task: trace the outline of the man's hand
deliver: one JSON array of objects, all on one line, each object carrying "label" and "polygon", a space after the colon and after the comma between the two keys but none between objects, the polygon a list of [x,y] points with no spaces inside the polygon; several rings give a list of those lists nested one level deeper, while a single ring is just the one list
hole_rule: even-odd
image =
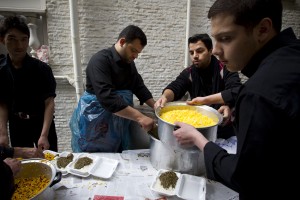
[{"label": "man's hand", "polygon": [[40,137],[38,141],[38,148],[42,150],[48,150],[50,146],[48,139],[46,136],[40,136]]},{"label": "man's hand", "polygon": [[188,105],[206,105],[207,104],[206,99],[206,97],[198,97],[194,98],[192,100],[188,101],[187,102]]},{"label": "man's hand", "polygon": [[156,102],[154,106],[155,109],[159,107],[164,107],[167,102],[172,102],[174,99],[174,93],[173,91],[169,89],[165,89],[162,95]]},{"label": "man's hand", "polygon": [[224,104],[224,101],[220,92],[215,94],[214,94],[203,97],[198,97],[194,98],[190,101],[187,101],[187,104],[192,105],[203,105],[220,104]]},{"label": "man's hand", "polygon": [[223,117],[222,126],[224,126],[230,122],[231,118],[231,113],[232,115],[230,107],[226,105],[224,105],[222,106],[218,109],[218,111],[221,115],[222,114]]},{"label": "man's hand", "polygon": [[14,157],[17,158],[21,157],[22,158],[44,158],[43,150],[39,148],[34,148],[18,147],[14,147]]},{"label": "man's hand", "polygon": [[184,145],[189,144],[187,145],[193,144],[197,146],[202,152],[204,148],[204,147],[208,142],[208,141],[197,129],[190,125],[185,123],[179,122],[175,122],[174,125],[181,127],[174,131],[173,130],[173,134],[176,138],[179,144]]},{"label": "man's hand", "polygon": [[159,107],[164,107],[167,102],[168,102],[167,98],[163,95],[155,102],[154,107],[155,109]]},{"label": "man's hand", "polygon": [[154,119],[151,118],[144,115],[144,116],[141,117],[138,121],[138,122],[143,129],[147,132],[151,130],[152,130],[152,129],[155,125]]},{"label": "man's hand", "polygon": [[19,160],[11,158],[7,158],[3,161],[11,168],[12,171],[14,176],[20,171],[21,167],[21,162]]}]

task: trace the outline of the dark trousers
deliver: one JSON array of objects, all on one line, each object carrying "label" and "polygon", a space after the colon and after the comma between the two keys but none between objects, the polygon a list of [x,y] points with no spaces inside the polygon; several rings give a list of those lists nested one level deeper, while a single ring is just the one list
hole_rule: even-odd
[{"label": "dark trousers", "polygon": [[[43,119],[42,117],[38,117],[29,119],[21,119],[17,116],[15,116],[9,119],[9,130],[11,145],[14,147],[34,147],[34,142],[36,146],[37,146],[41,133],[43,125]],[[50,145],[50,150],[58,152],[57,143],[57,137],[54,120],[53,120],[51,124],[48,136],[48,140]]]}]

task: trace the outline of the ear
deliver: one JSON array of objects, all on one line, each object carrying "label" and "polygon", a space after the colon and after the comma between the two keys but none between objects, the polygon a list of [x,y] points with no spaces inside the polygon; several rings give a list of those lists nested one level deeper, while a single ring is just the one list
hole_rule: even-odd
[{"label": "ear", "polygon": [[120,38],[119,41],[121,47],[123,47],[123,46],[126,42],[125,38]]},{"label": "ear", "polygon": [[275,31],[273,27],[272,20],[269,18],[263,18],[256,27],[257,27],[257,31],[256,32],[258,40],[260,43],[264,43],[268,41],[274,35]]}]

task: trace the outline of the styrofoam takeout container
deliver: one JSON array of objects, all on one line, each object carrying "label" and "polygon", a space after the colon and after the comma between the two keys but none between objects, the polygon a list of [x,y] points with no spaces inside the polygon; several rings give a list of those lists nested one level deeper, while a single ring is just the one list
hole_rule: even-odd
[{"label": "styrofoam takeout container", "polygon": [[[158,193],[159,194],[166,196],[172,196],[176,195],[175,190],[176,186],[175,188],[172,188],[166,189],[163,187],[162,186],[159,179],[160,175],[165,172],[169,171],[171,170],[160,169],[157,174],[154,181],[152,183],[150,187],[151,189],[152,190]],[[178,178],[176,185],[177,187],[178,180],[179,182],[180,173],[176,172],[175,172]]]},{"label": "styrofoam takeout container", "polygon": [[59,157],[59,153],[51,150],[44,150],[43,152],[44,156],[46,153],[52,154],[54,156],[54,160],[58,155]]},{"label": "styrofoam takeout container", "polygon": [[60,157],[66,157],[70,154],[72,153],[73,155],[73,161],[75,160],[77,156],[74,153],[66,151],[62,151],[64,152],[59,153],[59,155],[53,160],[51,162],[56,168],[56,169],[62,173],[62,175],[67,175],[69,173],[68,170],[67,166],[63,168],[59,168],[57,165],[57,159]]},{"label": "styrofoam takeout container", "polygon": [[[118,165],[119,161],[117,160],[103,157],[99,157],[91,154],[86,153],[82,153],[77,156],[76,159],[67,166],[68,170],[68,172],[74,175],[80,176],[83,177],[87,177],[91,175],[101,178],[106,179],[110,178],[116,169]],[[80,169],[75,169],[75,164],[79,158],[83,158],[81,157],[88,157],[92,159],[93,163]]]},{"label": "styrofoam takeout container", "polygon": [[205,200],[206,196],[206,179],[202,177],[190,175],[188,174],[182,174],[178,172],[175,172],[176,174],[179,178],[177,181],[175,188],[166,190],[160,185],[159,176],[164,172],[169,171],[171,170],[160,169],[150,187],[151,189],[161,195],[168,196],[175,196],[175,195],[183,199],[192,200]]}]

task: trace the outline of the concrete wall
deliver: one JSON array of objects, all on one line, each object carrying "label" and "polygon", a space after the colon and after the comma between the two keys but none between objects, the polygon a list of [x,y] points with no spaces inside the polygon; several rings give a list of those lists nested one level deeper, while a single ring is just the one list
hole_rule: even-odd
[{"label": "concrete wall", "polygon": [[[119,33],[124,27],[130,24],[134,24],[140,26],[145,32],[148,38],[148,44],[137,60],[136,63],[138,69],[155,98],[159,97],[163,88],[172,80],[177,76],[184,66],[185,50],[186,43],[185,39],[187,14],[186,16],[187,5],[187,1],[179,0],[129,0],[125,1],[119,0],[78,0],[78,13],[81,55],[80,57],[83,76],[86,65],[92,55],[101,49],[112,46],[116,41]],[[73,71],[72,46],[71,41],[69,4],[69,0],[46,0],[47,14],[48,41],[50,48],[50,64],[55,75],[73,77]],[[55,121],[59,140],[59,151],[70,150],[70,138],[71,134],[68,125],[71,114],[76,104],[76,96],[74,87],[70,85],[68,81],[62,80],[58,80]],[[213,1],[211,0],[191,0],[191,22],[190,35],[203,32],[210,33],[209,22],[206,16],[209,8]],[[299,38],[300,34],[300,14],[299,1],[287,0],[283,2],[285,3],[283,27],[292,26]],[[153,114],[148,108],[138,106],[143,112]],[[139,132],[138,127],[134,126],[135,133]]]}]

